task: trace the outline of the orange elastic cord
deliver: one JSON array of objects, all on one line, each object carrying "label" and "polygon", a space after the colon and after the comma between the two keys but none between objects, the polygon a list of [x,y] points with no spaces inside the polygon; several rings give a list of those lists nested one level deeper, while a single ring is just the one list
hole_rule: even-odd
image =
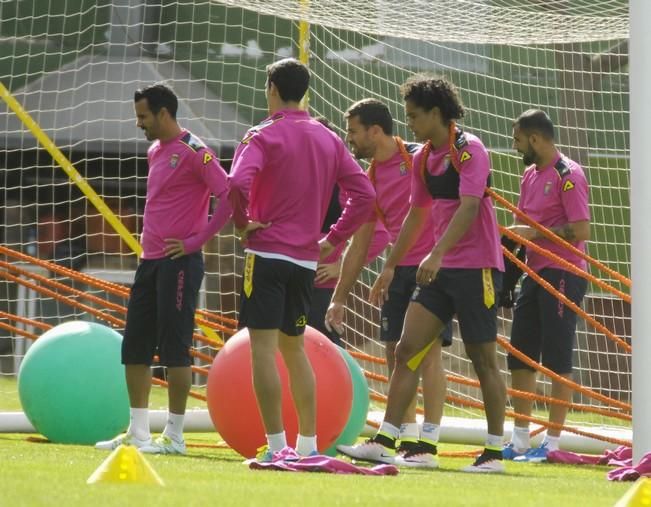
[{"label": "orange elastic cord", "polygon": [[528,266],[517,258],[511,251],[503,247],[503,253],[508,259],[525,272],[548,292],[554,296],[578,315],[582,317],[596,329],[602,333],[626,351],[630,353],[633,350],[631,346],[612,332],[602,324],[588,314],[577,305],[556,289]]},{"label": "orange elastic cord", "polygon": [[618,296],[624,301],[628,303],[632,302],[631,296],[626,294],[589,273],[581,269],[557,255],[533,242],[524,238],[508,228],[503,226],[499,226],[500,232],[508,237],[530,249],[546,257],[570,272],[593,283],[606,291]]},{"label": "orange elastic cord", "polygon": [[[411,171],[412,167],[412,158],[406,148],[402,139],[398,136],[394,136],[393,138],[397,145],[399,151],[407,169],[407,171]],[[376,174],[377,162],[373,157],[367,172],[367,175],[374,189],[377,189],[376,184]],[[376,198],[374,205],[377,217],[386,228],[386,219],[384,214],[382,211]]]},{"label": "orange elastic cord", "polygon": [[548,239],[559,245],[585,260],[598,269],[604,272],[628,287],[631,287],[631,280],[601,263],[584,252],[580,250],[547,228],[538,223],[493,190],[489,188],[485,191],[492,197],[524,222],[540,232]]},{"label": "orange elastic cord", "polygon": [[[122,285],[106,281],[59,265],[52,262],[36,258],[1,245],[0,246],[0,252],[10,257],[30,263],[44,268],[52,272],[77,280],[94,287],[102,289],[111,294],[127,298],[130,293],[130,289]],[[223,316],[204,310],[198,310],[198,314],[210,320],[214,320],[235,326],[237,325],[237,320]],[[236,329],[231,328],[234,334]]]}]

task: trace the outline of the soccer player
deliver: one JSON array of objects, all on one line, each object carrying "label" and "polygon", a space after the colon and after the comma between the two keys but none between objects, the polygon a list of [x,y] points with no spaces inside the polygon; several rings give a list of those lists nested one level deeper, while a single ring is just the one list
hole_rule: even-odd
[{"label": "soccer player", "polygon": [[[367,174],[376,191],[376,216],[355,233],[350,246],[344,256],[341,273],[326,317],[328,325],[340,330],[343,321],[345,301],[365,262],[365,256],[375,228],[383,224],[389,231],[392,243],[395,243],[404,220],[411,214],[423,213],[426,217],[417,240],[395,267],[395,275],[385,295],[379,303],[381,307],[381,325],[380,338],[384,342],[389,376],[393,373],[395,362],[395,348],[401,334],[405,315],[411,296],[416,286],[416,272],[420,261],[424,258],[434,245],[434,230],[429,207],[411,211],[409,197],[411,188],[412,156],[421,145],[413,143],[406,143],[398,137],[393,137],[393,119],[387,106],[376,99],[365,99],[351,105],[344,115],[347,123],[347,140],[355,157],[359,159],[370,159],[371,163]],[[446,381],[439,355],[430,352],[425,359],[422,370],[425,407],[424,431],[421,439],[416,421],[416,404],[414,399],[400,428],[400,445],[398,450],[404,465],[434,468],[438,465],[436,446],[440,425],[442,403],[438,403],[438,398],[444,399]],[[449,334],[444,338],[447,344],[452,342]]]},{"label": "soccer player", "polygon": [[[335,246],[349,238],[372,214],[375,195],[372,186],[339,137],[300,108],[300,102],[308,88],[310,75],[307,68],[296,59],[282,59],[267,67],[266,95],[270,117],[249,131],[236,151],[230,181],[234,223],[246,243],[246,252],[239,323],[241,327],[248,326],[251,344],[254,389],[267,436],[268,450],[258,459],[266,461],[287,445],[281,411],[281,386],[275,361],[276,350],[280,350],[288,370],[291,390],[298,416],[299,432],[296,444],[297,454],[304,456],[316,452],[316,407],[314,374],[303,347],[303,337],[318,259],[327,256]],[[335,184],[349,196],[343,213],[320,245],[320,231]]]},{"label": "soccer player", "polygon": [[371,291],[371,298],[380,298],[387,291],[394,276],[397,263],[417,240],[430,207],[434,223],[435,245],[420,263],[416,275],[417,286],[409,304],[401,337],[396,349],[396,366],[390,382],[385,418],[377,434],[366,443],[339,449],[354,458],[393,463],[400,423],[417,387],[422,360],[431,348],[439,358],[442,344],[441,332],[456,313],[465,347],[480,382],[488,425],[485,450],[464,472],[503,472],[502,445],[506,390],[497,364],[496,341],[497,330],[495,294],[499,287],[504,266],[501,252],[495,211],[491,200],[485,192],[490,172],[489,154],[478,137],[458,129],[455,120],[463,117],[464,111],[458,92],[452,83],[445,79],[416,75],[401,86],[408,123],[416,138],[426,143],[415,155],[412,176],[411,210],[416,210],[404,223],[392,252]]},{"label": "soccer player", "polygon": [[[521,190],[518,207],[527,215],[579,249],[585,252],[585,242],[590,236],[590,216],[588,200],[588,184],[581,166],[560,153],[554,143],[554,125],[548,115],[541,110],[531,109],[521,114],[513,123],[513,146],[522,155],[526,167],[521,182]],[[520,293],[515,304],[511,334],[511,344],[536,362],[542,358],[542,364],[564,378],[572,380],[572,357],[575,340],[576,314],[528,276],[523,279]],[[587,281],[542,255],[529,249],[526,262],[531,269],[576,304],[580,305],[587,289]],[[540,447],[530,449],[529,422],[516,417],[512,439],[503,452],[505,458],[521,461],[545,462],[548,451],[559,450],[560,429],[549,427]],[[516,224],[510,229],[584,270],[587,266],[585,260],[541,235],[536,229],[518,222],[516,217]],[[536,372],[528,365],[509,354],[508,365],[511,371],[513,388],[528,392],[536,392]],[[552,397],[567,402],[571,401],[572,389],[552,378]],[[566,406],[551,404],[549,422],[563,425],[568,410]],[[514,397],[513,404],[515,413],[530,416],[532,411],[532,400]]]},{"label": "soccer player", "polygon": [[[341,346],[341,333],[333,328],[328,329],[325,324],[326,313],[341,271],[342,254],[346,246],[346,242],[342,242],[324,259],[318,263],[315,277],[313,294],[307,321],[308,325],[313,327],[329,338],[334,343]],[[338,220],[347,199],[345,193],[340,193],[338,186],[335,186],[322,227],[321,233],[323,239],[329,232],[331,227]],[[373,236],[366,260],[367,264],[371,262],[384,250],[389,243],[389,235],[382,223],[378,221]],[[334,132],[334,128],[328,120],[322,117],[315,119]]]},{"label": "soccer player", "polygon": [[[122,355],[130,402],[130,424],[126,433],[111,440],[97,443],[96,448],[111,450],[122,444],[131,444],[148,453],[185,454],[186,448],[183,437],[183,424],[187,398],[191,385],[191,347],[197,298],[204,273],[202,246],[219,231],[230,218],[232,210],[227,198],[227,177],[216,156],[202,141],[178,124],[176,118],[178,100],[173,91],[165,85],[156,84],[136,91],[134,97],[137,125],[152,143],[147,154],[149,168],[142,237],[143,256],[138,266],[128,305],[127,318],[122,346]],[[166,426],[161,436],[152,441],[149,428],[148,406],[151,383],[151,366],[155,352],[159,355],[160,364],[166,366],[169,385],[169,412]],[[219,202],[209,220],[209,208],[211,193]]]}]

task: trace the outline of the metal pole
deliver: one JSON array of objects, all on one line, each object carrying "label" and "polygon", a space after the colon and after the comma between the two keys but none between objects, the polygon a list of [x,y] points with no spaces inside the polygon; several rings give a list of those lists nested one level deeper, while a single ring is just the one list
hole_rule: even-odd
[{"label": "metal pole", "polygon": [[651,26],[651,2],[647,0],[630,0],[630,100],[631,228],[632,294],[632,348],[633,460],[637,464],[646,452],[651,451],[651,369],[648,364],[651,354],[651,277],[651,232],[648,221],[651,214],[651,175],[648,165],[648,140],[651,135],[649,120],[651,116]]}]

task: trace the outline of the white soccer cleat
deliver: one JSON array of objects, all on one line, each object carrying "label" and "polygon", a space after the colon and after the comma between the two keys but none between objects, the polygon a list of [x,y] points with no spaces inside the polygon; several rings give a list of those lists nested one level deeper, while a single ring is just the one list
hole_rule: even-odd
[{"label": "white soccer cleat", "polygon": [[501,451],[496,451],[485,449],[483,453],[478,457],[472,465],[467,466],[462,469],[463,472],[476,473],[505,473],[505,469],[501,455]]},{"label": "white soccer cleat", "polygon": [[122,445],[130,445],[140,449],[146,446],[152,445],[152,439],[148,438],[143,440],[137,438],[131,434],[126,433],[118,436],[111,440],[98,442],[94,445],[96,449],[105,450],[113,450]]},{"label": "white soccer cleat", "polygon": [[[339,445],[336,449],[341,453],[352,458],[372,462],[393,464],[395,460],[395,448],[389,445],[390,439],[381,435],[376,435],[376,437],[369,439],[364,443],[351,446]],[[382,441],[386,441],[387,446],[383,444]]]},{"label": "white soccer cleat", "polygon": [[435,469],[439,467],[439,461],[437,453],[437,449],[435,445],[420,441],[409,446],[409,450],[396,456],[394,463],[395,465],[400,466],[415,468]]},{"label": "white soccer cleat", "polygon": [[179,442],[163,434],[158,437],[147,446],[140,447],[139,449],[142,453],[153,454],[176,454],[183,455],[187,454],[186,446],[184,441]]}]

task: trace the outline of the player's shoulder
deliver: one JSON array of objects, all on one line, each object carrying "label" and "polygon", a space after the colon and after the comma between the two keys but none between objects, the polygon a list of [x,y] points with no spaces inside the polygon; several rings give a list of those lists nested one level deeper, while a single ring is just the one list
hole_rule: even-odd
[{"label": "player's shoulder", "polygon": [[404,142],[404,145],[406,152],[413,156],[416,153],[422,148],[422,144],[418,143],[408,142]]},{"label": "player's shoulder", "polygon": [[206,150],[208,149],[205,143],[198,137],[192,133],[187,131],[179,138],[179,142],[190,150],[196,153],[202,150]]},{"label": "player's shoulder", "polygon": [[265,134],[269,134],[273,132],[274,126],[278,126],[286,117],[283,113],[276,113],[262,121],[248,130],[241,142],[243,144],[248,144],[253,138],[262,136]]},{"label": "player's shoulder", "polygon": [[559,159],[553,165],[554,169],[558,175],[561,180],[571,177],[579,179],[585,179],[585,174],[580,164],[562,154]]},{"label": "player's shoulder", "polygon": [[458,128],[455,135],[454,146],[459,163],[462,164],[469,165],[467,163],[471,161],[479,161],[483,164],[486,164],[488,159],[488,152],[485,146],[479,137],[473,134]]},{"label": "player's shoulder", "polygon": [[213,150],[211,149],[197,136],[188,131],[186,131],[179,139],[179,145],[183,146],[189,153],[189,157],[194,157],[193,159],[198,161],[205,166],[212,162],[217,160],[217,157]]},{"label": "player's shoulder", "polygon": [[461,129],[457,129],[455,136],[454,145],[456,150],[460,152],[465,149],[475,150],[478,149],[485,151],[486,150],[485,146],[482,141],[479,137],[465,130]]}]

